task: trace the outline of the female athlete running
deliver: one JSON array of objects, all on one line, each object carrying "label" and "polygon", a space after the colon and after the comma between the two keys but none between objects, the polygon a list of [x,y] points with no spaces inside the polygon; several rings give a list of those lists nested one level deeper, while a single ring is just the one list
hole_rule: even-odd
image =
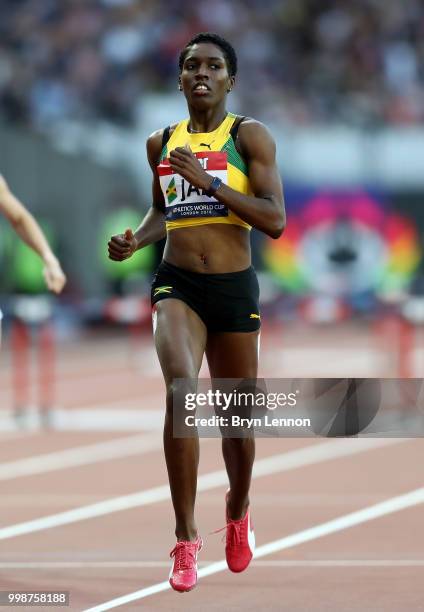
[{"label": "female athlete running", "polygon": [[[108,244],[110,258],[119,262],[129,257],[138,249],[166,237],[164,256],[153,280],[152,293],[155,344],[167,388],[164,434],[164,448],[175,515],[177,543],[171,554],[174,559],[170,577],[171,586],[177,591],[188,591],[195,586],[197,579],[197,555],[202,546],[194,516],[199,450],[198,438],[177,438],[173,436],[175,379],[186,379],[186,393],[193,392],[205,353],[212,378],[239,378],[256,379],[258,366],[258,345],[260,322],[258,281],[251,263],[250,230],[252,226],[277,239],[286,225],[281,179],[276,164],[276,147],[270,131],[261,123],[251,118],[237,116],[226,110],[227,97],[236,83],[237,57],[229,42],[214,34],[202,33],[194,37],[180,53],[179,87],[187,101],[189,118],[152,133],[147,142],[147,154],[153,174],[153,204],[138,229],[113,236]],[[249,509],[249,492],[254,454],[254,438],[222,438],[222,449],[230,485],[226,498],[226,556],[229,569],[238,573],[247,567],[253,555],[254,538]]]}]

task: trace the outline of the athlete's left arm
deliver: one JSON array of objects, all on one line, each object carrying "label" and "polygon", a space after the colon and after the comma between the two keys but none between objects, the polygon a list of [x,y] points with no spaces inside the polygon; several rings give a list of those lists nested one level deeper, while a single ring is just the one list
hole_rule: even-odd
[{"label": "athlete's left arm", "polygon": [[37,253],[43,259],[44,265],[44,269],[43,273],[47,285],[50,290],[56,293],[60,293],[66,282],[66,278],[62,270],[61,265],[51,249],[45,236],[40,226],[33,216],[23,204],[16,197],[9,188],[4,178],[0,174],[0,210],[23,241]]},{"label": "athlete's left arm", "polygon": [[[218,200],[224,204],[246,222],[274,238],[280,237],[285,227],[286,219],[282,184],[276,161],[276,145],[268,129],[261,123],[252,119],[247,119],[240,124],[238,140],[242,154],[248,164],[251,189],[254,195],[245,195],[224,184],[219,187],[214,196]],[[191,151],[186,148],[179,147],[170,153],[171,167],[192,184],[205,190],[209,188],[213,177],[202,169],[200,164]]]}]

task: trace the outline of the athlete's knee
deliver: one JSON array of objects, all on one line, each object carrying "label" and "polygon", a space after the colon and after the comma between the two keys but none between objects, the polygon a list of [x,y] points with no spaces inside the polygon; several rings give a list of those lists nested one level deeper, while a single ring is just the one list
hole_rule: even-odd
[{"label": "athlete's knee", "polygon": [[176,378],[167,384],[166,395],[166,411],[175,415],[183,415],[188,410],[193,410],[193,406],[195,406],[195,398],[197,386],[197,377],[189,377],[185,378]]},{"label": "athlete's knee", "polygon": [[251,451],[255,446],[255,439],[253,434],[242,430],[240,433],[240,437],[235,437],[223,436],[223,444],[228,448],[230,448],[236,452],[242,452],[248,449]]}]

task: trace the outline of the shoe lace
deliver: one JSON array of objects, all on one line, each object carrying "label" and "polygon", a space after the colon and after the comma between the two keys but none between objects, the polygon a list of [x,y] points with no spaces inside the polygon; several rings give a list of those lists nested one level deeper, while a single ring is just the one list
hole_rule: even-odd
[{"label": "shoe lace", "polygon": [[242,544],[244,540],[244,530],[241,529],[242,525],[243,519],[235,520],[231,519],[227,519],[227,524],[223,527],[219,529],[212,532],[214,534],[226,530],[226,532],[223,536],[222,540],[226,540],[227,545],[236,546]]},{"label": "shoe lace", "polygon": [[175,564],[174,566],[176,570],[190,569],[195,561],[195,543],[190,543],[181,541],[176,543],[176,545],[170,554],[170,558],[175,557]]}]

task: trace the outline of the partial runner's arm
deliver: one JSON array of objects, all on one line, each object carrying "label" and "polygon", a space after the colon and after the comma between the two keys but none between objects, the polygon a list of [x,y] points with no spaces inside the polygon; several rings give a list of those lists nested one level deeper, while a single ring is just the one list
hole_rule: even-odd
[{"label": "partial runner's arm", "polygon": [[10,190],[4,178],[0,174],[0,211],[4,215],[21,239],[41,257],[44,263],[44,276],[48,289],[56,293],[60,293],[66,282],[66,278],[57,259],[51,249],[44,234],[39,225],[33,216],[17,198],[13,194]]},{"label": "partial runner's arm", "polygon": [[151,135],[147,141],[147,154],[149,163],[153,174],[152,187],[153,203],[138,228],[133,233],[131,229],[127,229],[123,234],[119,234],[112,236],[108,244],[109,258],[116,261],[122,261],[132,256],[135,251],[143,248],[166,237],[165,217],[164,212],[164,200],[160,185],[156,167],[160,156],[163,130],[158,130]]}]

